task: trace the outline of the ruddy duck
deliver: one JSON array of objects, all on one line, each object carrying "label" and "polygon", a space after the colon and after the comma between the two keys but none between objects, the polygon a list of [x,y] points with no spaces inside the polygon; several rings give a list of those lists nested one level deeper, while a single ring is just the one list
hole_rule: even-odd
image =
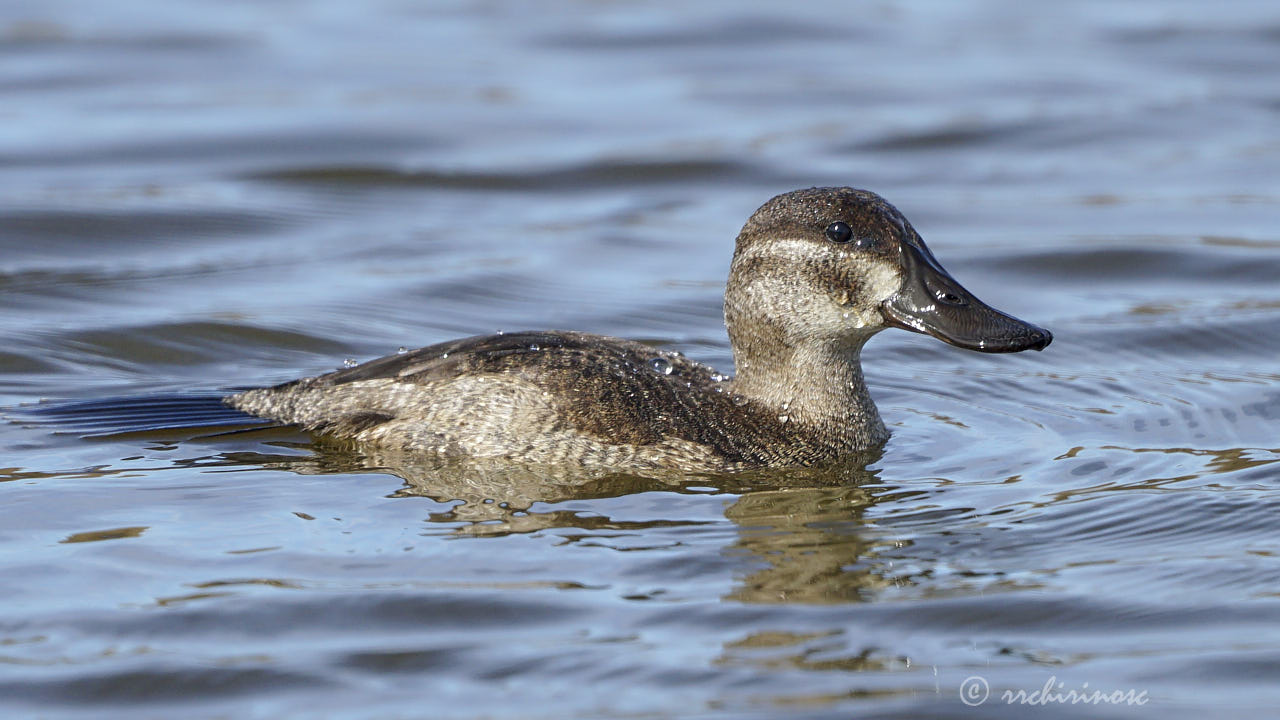
[{"label": "ruddy duck", "polygon": [[889,435],[865,385],[859,354],[869,337],[890,326],[925,333],[957,347],[993,353],[1045,348],[1053,338],[1048,331],[988,307],[950,277],[899,211],[873,192],[848,188],[814,188],[780,194],[755,211],[738,236],[725,293],[724,313],[737,373],[732,379],[679,355],[623,339],[565,331],[523,332],[471,337],[382,358],[332,373],[232,395],[224,402],[248,413],[338,438],[451,457],[633,469],[724,470],[828,463],[881,445]]}]

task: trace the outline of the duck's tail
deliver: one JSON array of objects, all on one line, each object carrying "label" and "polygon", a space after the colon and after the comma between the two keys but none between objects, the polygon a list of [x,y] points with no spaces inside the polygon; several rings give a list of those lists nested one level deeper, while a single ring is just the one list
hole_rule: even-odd
[{"label": "duck's tail", "polygon": [[222,395],[173,393],[120,397],[68,402],[49,402],[9,409],[3,413],[17,422],[53,426],[56,431],[77,433],[87,437],[107,437],[126,434],[171,431],[200,431],[200,435],[262,428],[276,423],[247,414],[223,404]]}]

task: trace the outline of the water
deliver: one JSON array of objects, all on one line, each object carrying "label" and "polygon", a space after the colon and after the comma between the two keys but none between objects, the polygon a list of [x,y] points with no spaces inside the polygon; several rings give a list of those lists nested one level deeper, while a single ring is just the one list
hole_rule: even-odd
[{"label": "water", "polygon": [[[584,483],[511,471],[485,477],[420,466],[411,458],[345,454],[283,429],[216,436],[217,428],[92,438],[26,424],[0,424],[0,702],[7,717],[775,717],[779,716],[1258,717],[1280,702],[1279,626],[1280,209],[1280,11],[1271,3],[787,3],[406,3],[10,2],[0,9],[0,406],[184,391],[201,394],[281,381],[461,335],[530,328],[569,328],[639,338],[731,371],[719,304],[733,238],[746,215],[774,193],[808,185],[851,184],[880,191],[911,219],[949,271],[984,300],[1055,332],[1047,352],[985,357],[899,331],[881,334],[866,349],[867,378],[895,437],[869,467],[664,481],[625,476]],[[1008,706],[1000,693],[1039,690],[1143,692],[1148,704]],[[991,693],[975,711],[960,686],[976,675]]]}]

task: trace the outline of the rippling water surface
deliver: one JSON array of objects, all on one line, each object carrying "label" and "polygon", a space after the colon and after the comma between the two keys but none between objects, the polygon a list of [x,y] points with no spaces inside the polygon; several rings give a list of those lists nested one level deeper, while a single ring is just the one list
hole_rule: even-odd
[{"label": "rippling water surface", "polygon": [[[851,717],[856,716],[1261,717],[1280,703],[1280,26],[1275,3],[739,3],[555,2],[53,3],[13,0],[0,6],[0,399],[19,420],[0,427],[0,706],[7,717]],[[981,356],[898,331],[877,336],[864,354],[872,389],[895,436],[870,466],[661,481],[625,476],[580,483],[519,473],[484,477],[423,466],[412,458],[346,455],[289,430],[149,432],[101,436],[30,422],[15,406],[178,392],[209,394],[279,381],[466,334],[557,327],[641,338],[730,370],[719,305],[733,237],[751,210],[778,191],[828,183],[877,189],[908,215],[952,273],[985,300],[1056,332],[1045,353]],[[1130,691],[1147,704],[1009,706],[1002,692]]]}]

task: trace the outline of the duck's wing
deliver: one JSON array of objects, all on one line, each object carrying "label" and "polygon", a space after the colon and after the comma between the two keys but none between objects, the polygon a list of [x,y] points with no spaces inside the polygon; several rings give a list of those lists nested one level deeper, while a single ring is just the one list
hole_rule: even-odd
[{"label": "duck's wing", "polygon": [[577,332],[543,331],[471,337],[377,359],[361,365],[230,397],[228,404],[251,413],[339,436],[354,436],[377,426],[422,419],[427,422],[441,418],[440,405],[453,404],[457,415],[494,415],[497,404],[535,403],[553,408],[555,430],[565,430],[617,444],[643,445],[681,436],[700,443],[724,433],[708,424],[705,419],[723,416],[724,412],[708,412],[707,403],[724,402],[715,391],[716,379],[711,369],[674,353],[632,341]]}]

